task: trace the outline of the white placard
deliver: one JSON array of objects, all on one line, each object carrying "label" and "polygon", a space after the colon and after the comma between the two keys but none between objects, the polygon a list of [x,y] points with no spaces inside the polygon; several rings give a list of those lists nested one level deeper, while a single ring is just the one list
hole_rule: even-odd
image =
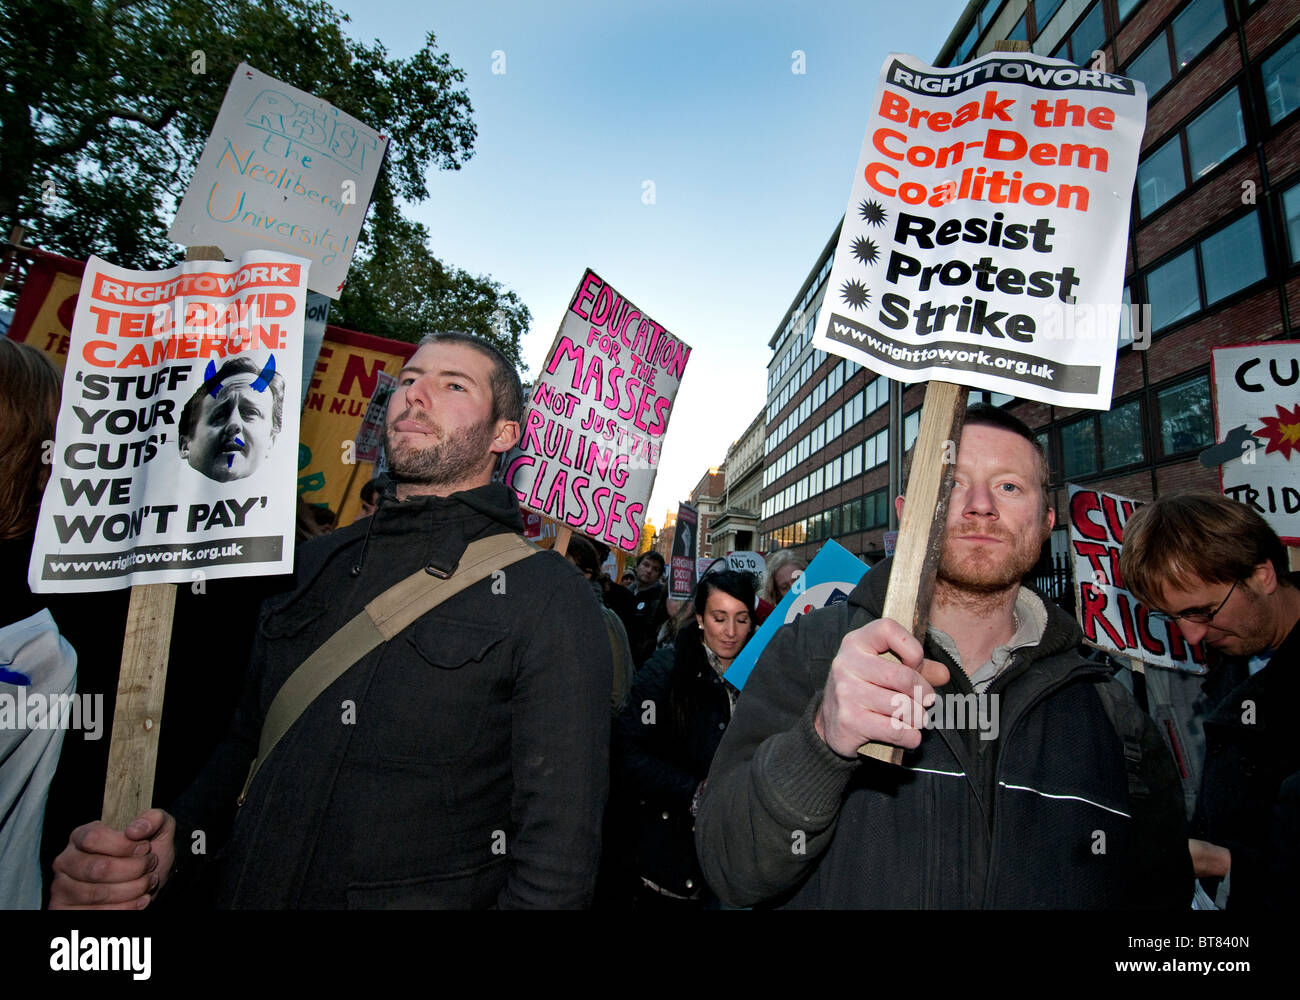
[{"label": "white placard", "polygon": [[533,388],[519,443],[506,459],[504,481],[516,491],[520,504],[626,553],[637,552],[669,418],[692,349],[647,315],[589,268],[580,282]]},{"label": "white placard", "polygon": [[909,55],[891,54],[884,62],[813,343],[903,383],[939,379],[1063,406],[1108,409],[1120,320],[1129,211],[1147,98],[1142,83],[1029,54],[994,53],[957,68],[936,69]]},{"label": "white placard", "polygon": [[1300,341],[1276,341],[1267,343],[1212,349],[1217,442],[1237,441],[1232,457],[1220,466],[1222,493],[1257,510],[1287,545],[1300,545]]},{"label": "white placard", "polygon": [[277,249],[310,259],[309,288],[335,299],[340,296],[388,139],[332,105],[241,63],[234,75],[185,196],[168,233],[169,239],[186,246],[217,245],[231,258],[256,249]]},{"label": "white placard", "polygon": [[257,250],[234,262],[192,261],[164,271],[144,272],[118,268],[92,256],[87,263],[73,321],[50,479],[44,495],[29,572],[29,585],[37,593],[109,590],[143,584],[282,573],[292,569],[299,427],[298,401],[308,261],[299,257]]}]

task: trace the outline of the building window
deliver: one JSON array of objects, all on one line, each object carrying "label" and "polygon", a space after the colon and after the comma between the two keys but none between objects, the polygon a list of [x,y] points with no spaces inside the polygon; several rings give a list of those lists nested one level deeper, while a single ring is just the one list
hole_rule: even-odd
[{"label": "building window", "polygon": [[904,453],[912,448],[918,434],[921,411],[919,407],[904,416],[903,427],[903,447]]},{"label": "building window", "polygon": [[886,427],[873,436],[866,439],[863,444],[863,469],[871,469],[888,461],[888,428]]},{"label": "building window", "polygon": [[1288,239],[1290,259],[1291,263],[1300,263],[1300,184],[1295,184],[1283,194],[1283,208]]},{"label": "building window", "polygon": [[1184,383],[1161,390],[1157,394],[1158,415],[1161,432],[1161,448],[1165,458],[1184,452],[1202,449],[1213,443],[1213,429],[1208,378],[1203,375]]},{"label": "building window", "polygon": [[1036,36],[1042,35],[1046,27],[1062,5],[1065,0],[1035,0],[1035,14]]},{"label": "building window", "polygon": [[888,525],[888,489],[882,488],[864,497],[863,524],[863,530],[870,530]]},{"label": "building window", "polygon": [[1136,399],[1098,414],[1100,429],[1102,470],[1111,470],[1145,461],[1145,451],[1143,441],[1141,401]]},{"label": "building window", "polygon": [[1146,282],[1148,297],[1151,306],[1153,329],[1159,329],[1193,314],[1200,308],[1194,251],[1188,250],[1177,258],[1151,271],[1147,276]]},{"label": "building window", "polygon": [[863,469],[863,449],[859,446],[855,446],[844,453],[842,457],[842,480],[847,481],[861,474]]},{"label": "building window", "polygon": [[865,414],[869,415],[889,401],[889,379],[882,377],[876,377],[865,389]]},{"label": "building window", "polygon": [[1239,94],[1234,88],[1217,101],[1188,125],[1186,131],[1189,161],[1193,183],[1245,145],[1246,138]]},{"label": "building window", "polygon": [[1193,0],[1172,22],[1172,34],[1176,72],[1180,72],[1216,38],[1228,25],[1222,0]]},{"label": "building window", "polygon": [[861,505],[861,498],[857,498],[848,502],[842,506],[842,524],[844,533],[849,534],[862,530]]},{"label": "building window", "polygon": [[1146,87],[1149,98],[1164,87],[1172,77],[1167,37],[1162,31],[1130,62],[1124,70],[1125,75],[1142,81]]},{"label": "building window", "polygon": [[865,393],[855,393],[846,403],[842,410],[844,417],[844,428],[851,428],[863,419],[863,402]]},{"label": "building window", "polygon": [[1279,50],[1262,63],[1261,74],[1270,123],[1275,124],[1300,106],[1300,34],[1297,34]]},{"label": "building window", "polygon": [[1261,235],[1257,215],[1252,212],[1202,239],[1198,244],[1146,274],[1147,297],[1151,307],[1152,329],[1158,330],[1193,314],[1266,277],[1266,272]]},{"label": "building window", "polygon": [[1140,217],[1146,217],[1185,189],[1189,182],[1193,184],[1245,145],[1246,137],[1239,93],[1235,87],[1144,159],[1138,168],[1137,185]]},{"label": "building window", "polygon": [[1049,478],[1055,475],[1056,469],[1052,450],[1050,446],[1050,435],[1047,429],[1035,434],[1035,439],[1041,452],[1047,458],[1049,473]]},{"label": "building window", "polygon": [[1121,22],[1125,20],[1142,4],[1143,0],[1118,0],[1117,7],[1118,15]]},{"label": "building window", "polygon": [[1227,28],[1227,22],[1223,0],[1191,0],[1167,27],[1158,32],[1152,40],[1124,69],[1124,74],[1142,80],[1147,88],[1149,97],[1153,97],[1204,50]]},{"label": "building window", "polygon": [[1137,171],[1137,186],[1140,217],[1146,217],[1185,189],[1184,170],[1180,136],[1176,135],[1143,160]]},{"label": "building window", "polygon": [[1069,480],[1093,474],[1097,471],[1095,422],[1093,416],[1087,416],[1061,428],[1062,454],[1065,478]]},{"label": "building window", "polygon": [[1203,240],[1200,245],[1204,277],[1207,306],[1219,301],[1244,288],[1265,276],[1266,271],[1260,230],[1257,215],[1251,213]]},{"label": "building window", "polygon": [[1028,7],[1006,36],[1006,40],[1024,41],[1028,41],[1028,30],[1027,25]]},{"label": "building window", "polygon": [[1093,52],[1100,49],[1105,39],[1105,31],[1101,3],[1097,1],[1051,55],[1055,57],[1067,59],[1079,65],[1086,65],[1091,61]]}]

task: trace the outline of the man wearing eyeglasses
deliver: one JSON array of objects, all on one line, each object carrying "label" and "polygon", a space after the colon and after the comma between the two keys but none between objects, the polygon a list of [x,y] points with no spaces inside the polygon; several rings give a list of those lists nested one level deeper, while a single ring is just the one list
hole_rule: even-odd
[{"label": "man wearing eyeglasses", "polygon": [[1270,526],[1251,507],[1214,494],[1163,497],[1138,509],[1125,525],[1120,571],[1127,587],[1146,605],[1175,620],[1190,643],[1201,642],[1223,655],[1250,661],[1251,676],[1225,698],[1205,721],[1206,759],[1192,827],[1191,853],[1197,877],[1215,879],[1230,876],[1229,907],[1243,909],[1280,904],[1278,874],[1295,863],[1296,830],[1282,828],[1274,813],[1283,781],[1300,771],[1300,748],[1292,719],[1300,700],[1300,575],[1286,573],[1286,550]]}]

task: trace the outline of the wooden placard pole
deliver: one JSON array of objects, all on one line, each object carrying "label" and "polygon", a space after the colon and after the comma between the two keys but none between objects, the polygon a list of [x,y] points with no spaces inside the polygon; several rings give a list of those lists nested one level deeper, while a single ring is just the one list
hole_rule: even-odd
[{"label": "wooden placard pole", "polygon": [[[176,594],[176,584],[152,584],[132,587],[130,599],[109,752],[102,818],[112,829],[122,829],[141,812],[151,806]],[[220,248],[209,246],[189,247],[185,260],[225,260]]]},{"label": "wooden placard pole", "polygon": [[553,550],[561,555],[566,555],[572,532],[568,526],[560,523],[557,527],[557,532]]},{"label": "wooden placard pole", "polygon": [[[932,381],[927,386],[894,557],[882,616],[903,624],[920,641],[924,641],[939,559],[942,551],[958,443],[965,414],[968,388],[952,383]],[[888,763],[901,764],[904,750],[891,744],[870,742],[859,748],[859,753]],[[886,658],[897,660],[889,653]]]},{"label": "wooden placard pole", "polygon": [[[883,614],[907,627],[918,640],[924,642],[936,574],[945,534],[948,504],[968,392],[966,387],[950,383],[932,381],[928,383]],[[891,744],[867,742],[858,753],[888,763],[901,764],[904,750]],[[1002,40],[993,44],[994,51],[1030,52],[1028,42]],[[897,660],[890,653],[885,658]]]}]

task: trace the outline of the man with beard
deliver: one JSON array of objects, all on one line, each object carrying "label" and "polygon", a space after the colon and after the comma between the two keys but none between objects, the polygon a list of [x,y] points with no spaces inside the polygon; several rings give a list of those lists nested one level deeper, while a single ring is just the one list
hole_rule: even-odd
[{"label": "man with beard", "polygon": [[[491,478],[496,462],[518,439],[524,399],[514,367],[488,343],[459,333],[427,336],[400,374],[386,420],[389,482],[373,515],[299,549],[294,590],[265,605],[243,699],[230,736],[171,812],[149,809],[120,832],[97,822],[78,828],[56,862],[51,905],[143,908],[162,885],[201,867],[219,906],[246,908],[411,908],[570,907],[586,905],[593,891],[607,781],[611,660],[596,602],[583,576],[555,552],[533,552],[450,596],[357,658],[285,725],[280,692],[300,683],[294,670],[396,583],[425,574],[454,584],[460,564],[478,559],[476,543],[519,533],[524,525],[513,492]],[[277,729],[283,736],[268,750],[258,745]]]},{"label": "man with beard", "polygon": [[[971,406],[960,441],[944,541],[924,648],[903,625],[880,617],[890,570],[887,560],[864,577],[847,602],[812,612],[781,629],[768,644],[737,702],[736,713],[713,761],[696,824],[697,847],[708,884],[730,905],[844,908],[1075,908],[1188,905],[1192,884],[1178,775],[1159,734],[1103,666],[1079,656],[1080,631],[1072,618],[1023,584],[1055,522],[1047,500],[1047,462],[1028,427],[996,407]],[[901,767],[858,755],[869,740],[906,749]]]}]

